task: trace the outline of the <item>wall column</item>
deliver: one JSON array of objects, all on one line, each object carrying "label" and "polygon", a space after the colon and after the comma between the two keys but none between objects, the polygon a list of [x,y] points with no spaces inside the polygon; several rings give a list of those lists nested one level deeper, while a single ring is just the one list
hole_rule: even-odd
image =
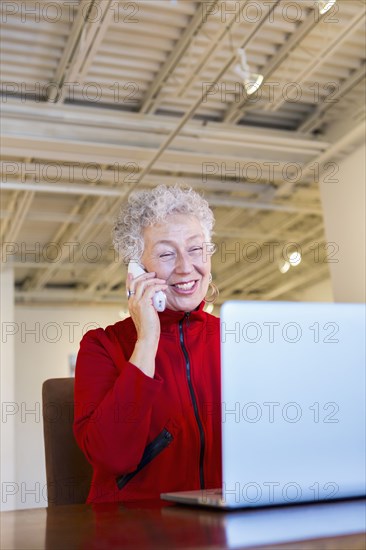
[{"label": "wall column", "polygon": [[19,490],[18,484],[15,479],[16,474],[15,469],[16,460],[15,453],[15,421],[19,407],[15,401],[15,380],[14,335],[16,331],[16,326],[14,320],[14,272],[11,266],[5,265],[1,270],[0,292],[1,338],[1,424],[1,500],[0,508],[2,511],[16,509],[16,496]]},{"label": "wall column", "polygon": [[[366,240],[365,236],[366,222],[366,216],[365,183],[366,179],[365,166],[365,147],[363,144],[340,163],[338,173],[332,176],[333,182],[326,180],[320,183],[321,201],[322,199],[326,239],[331,244],[327,251],[332,283],[335,302],[365,302],[366,292],[365,286],[366,270]],[[328,168],[328,179],[331,181],[330,172]]]}]

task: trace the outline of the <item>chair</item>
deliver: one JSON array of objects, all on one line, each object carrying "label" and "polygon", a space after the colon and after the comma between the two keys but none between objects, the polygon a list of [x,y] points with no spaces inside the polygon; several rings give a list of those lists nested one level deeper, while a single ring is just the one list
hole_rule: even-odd
[{"label": "chair", "polygon": [[73,434],[74,404],[74,378],[47,379],[43,384],[42,389],[45,454],[48,501],[48,506],[85,503],[90,488],[92,477],[92,468],[77,444]]}]

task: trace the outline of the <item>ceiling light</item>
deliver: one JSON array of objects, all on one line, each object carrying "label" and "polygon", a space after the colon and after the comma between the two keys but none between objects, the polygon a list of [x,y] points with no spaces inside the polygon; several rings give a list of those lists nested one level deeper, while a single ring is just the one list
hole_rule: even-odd
[{"label": "ceiling light", "polygon": [[318,0],[318,3],[319,13],[322,15],[329,11],[336,2],[338,0]]},{"label": "ceiling light", "polygon": [[297,252],[292,252],[289,256],[288,260],[292,266],[296,266],[300,264],[302,258],[300,253],[296,251]]},{"label": "ceiling light", "polygon": [[286,261],[281,264],[280,265],[279,269],[282,274],[284,274],[289,270],[291,266],[289,262]]},{"label": "ceiling light", "polygon": [[244,86],[248,95],[250,95],[254,93],[258,90],[261,85],[263,81],[263,75],[259,74],[252,74],[251,76],[253,80],[254,81],[244,81]]},{"label": "ceiling light", "polygon": [[240,60],[238,64],[234,67],[234,71],[239,75],[243,82],[243,85],[246,91],[247,95],[251,95],[257,91],[263,82],[264,76],[260,74],[251,72],[248,65],[246,55],[244,49],[238,48],[238,53]]}]

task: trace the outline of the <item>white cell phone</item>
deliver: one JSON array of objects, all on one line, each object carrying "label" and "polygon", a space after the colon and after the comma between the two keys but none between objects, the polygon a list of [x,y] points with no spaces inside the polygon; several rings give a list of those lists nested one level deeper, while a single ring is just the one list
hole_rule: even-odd
[{"label": "white cell phone", "polygon": [[[153,297],[153,304],[157,312],[163,312],[166,307],[166,294],[160,290],[155,293]],[[133,278],[135,278],[148,271],[143,266],[135,261],[130,261],[128,265],[128,273],[132,274]]]}]

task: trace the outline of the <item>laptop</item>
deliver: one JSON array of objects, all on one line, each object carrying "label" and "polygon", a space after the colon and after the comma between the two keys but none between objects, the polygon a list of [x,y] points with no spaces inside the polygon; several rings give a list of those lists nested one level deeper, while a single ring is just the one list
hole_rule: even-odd
[{"label": "laptop", "polygon": [[222,488],[162,493],[161,498],[169,501],[229,509],[325,501],[366,496],[366,487],[365,332],[365,304],[229,301],[222,305],[220,316],[221,331],[222,425]]}]

